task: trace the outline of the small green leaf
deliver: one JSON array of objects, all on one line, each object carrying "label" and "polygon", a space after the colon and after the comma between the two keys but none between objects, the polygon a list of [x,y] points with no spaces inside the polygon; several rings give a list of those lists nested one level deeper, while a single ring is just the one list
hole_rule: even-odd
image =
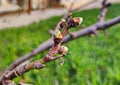
[{"label": "small green leaf", "polygon": [[55,33],[55,37],[58,38],[62,38],[62,35],[60,31],[58,29]]}]

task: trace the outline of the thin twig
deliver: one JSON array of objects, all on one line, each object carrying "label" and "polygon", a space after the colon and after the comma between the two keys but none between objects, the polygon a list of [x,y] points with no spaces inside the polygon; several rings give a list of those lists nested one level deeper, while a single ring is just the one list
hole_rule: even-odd
[{"label": "thin twig", "polygon": [[[107,0],[103,0],[101,10],[101,12],[99,16],[98,21],[101,22],[99,23],[104,22],[106,14],[107,14],[108,9],[107,9],[111,4],[112,3],[108,3]],[[105,35],[107,35],[107,30],[103,30]]]},{"label": "thin twig", "polygon": [[107,8],[112,4],[110,3],[108,3],[107,0],[103,0],[102,5],[101,12],[98,19],[99,22],[103,22],[108,10]]}]

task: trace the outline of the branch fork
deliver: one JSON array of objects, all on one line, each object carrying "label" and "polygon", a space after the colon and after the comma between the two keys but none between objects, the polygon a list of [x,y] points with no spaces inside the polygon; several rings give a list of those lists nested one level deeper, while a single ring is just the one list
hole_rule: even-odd
[{"label": "branch fork", "polygon": [[[61,31],[57,30],[55,32],[53,36],[53,39],[54,43],[47,54],[41,59],[37,60],[33,62],[28,63],[23,65],[21,65],[15,68],[3,76],[1,80],[2,81],[6,80],[7,81],[12,80],[16,77],[20,76],[29,71],[32,69],[40,69],[44,68],[46,63],[52,61],[56,60],[57,59],[61,59],[62,62],[64,62],[62,58],[62,57],[66,55],[68,51],[68,48],[65,46],[60,45],[62,44],[63,39],[70,28],[79,26],[81,24],[82,20],[83,19],[78,17],[72,18],[72,14],[70,13],[67,19],[65,20],[62,19],[60,23]],[[33,56],[35,53],[34,49],[32,52]],[[57,56],[55,55],[59,54],[59,56]]]}]

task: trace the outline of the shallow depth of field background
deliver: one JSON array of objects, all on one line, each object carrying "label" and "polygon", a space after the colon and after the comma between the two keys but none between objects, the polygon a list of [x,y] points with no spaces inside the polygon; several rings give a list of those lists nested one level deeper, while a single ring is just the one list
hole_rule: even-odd
[{"label": "shallow depth of field background", "polygon": [[[23,76],[16,78],[15,79],[16,83],[17,82],[22,79],[26,80],[25,81],[34,85],[120,85],[120,24],[114,26],[107,30],[107,35],[105,35],[103,31],[100,31],[98,35],[93,37],[88,36],[77,39],[70,42],[64,45],[68,46],[69,50],[69,54],[65,57],[65,62],[62,66],[60,65],[59,64],[59,60],[57,60],[53,62],[48,63],[46,67],[44,69],[38,70],[33,70],[29,72],[24,74]],[[62,16],[56,16],[58,17],[54,17],[44,20],[39,21],[41,22],[36,23],[36,22],[31,24],[27,26],[22,26],[17,28],[5,29],[0,30],[0,73],[19,57],[29,52],[44,42],[52,36],[49,34],[49,30],[53,29],[56,24],[60,20]],[[82,25],[75,29],[71,29],[71,31],[75,31],[79,30],[83,26],[89,26],[95,23],[100,12],[100,9],[91,9],[89,10],[85,10],[73,13],[73,16],[79,16],[83,17],[84,21],[83,21]],[[105,19],[108,20],[117,16],[120,15],[120,4],[113,4],[109,9],[109,10]],[[41,53],[33,58],[32,60],[35,60],[43,57],[48,50],[42,53]]]}]

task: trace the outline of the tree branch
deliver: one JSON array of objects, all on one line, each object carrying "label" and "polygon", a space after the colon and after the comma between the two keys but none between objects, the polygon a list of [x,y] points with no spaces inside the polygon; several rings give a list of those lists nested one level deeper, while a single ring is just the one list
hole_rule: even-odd
[{"label": "tree branch", "polygon": [[[62,18],[65,19],[67,18],[68,14],[79,10],[83,8],[84,8],[84,7],[96,2],[98,0],[92,0],[94,1],[90,1],[90,2],[85,4],[82,6],[80,5],[79,7],[75,8],[73,8],[73,7],[75,3],[75,1],[72,2],[70,8],[68,9],[67,13],[64,14]],[[54,32],[60,28],[59,24],[60,26],[60,22],[55,26],[54,30],[50,30],[49,32],[50,34],[54,34]]]},{"label": "tree branch", "polygon": [[99,16],[98,21],[100,22],[104,21],[104,19],[108,10],[107,8],[111,5],[111,3],[107,3],[107,0],[103,0],[102,5],[101,12]]},{"label": "tree branch", "polygon": [[[87,27],[78,31],[74,32],[73,31],[74,37],[71,37],[71,35],[65,36],[65,38],[58,43],[59,45],[57,46],[53,43],[57,42],[56,43],[58,42],[56,41],[53,42],[52,38],[48,40],[37,48],[32,51],[24,56],[23,56],[18,59],[8,67],[4,73],[0,76],[0,83],[5,79],[11,79],[16,77],[32,69],[36,69],[40,68],[39,69],[44,67],[45,66],[44,64],[50,61],[60,58],[61,57],[54,57],[56,53],[58,53],[58,50],[59,46],[62,42],[65,43],[66,43],[72,40],[82,37],[87,35],[92,34],[97,30],[103,30],[108,29],[108,28],[117,24],[120,23],[120,16],[117,17],[112,19],[105,22],[100,22],[103,21],[103,15],[104,15],[106,14],[101,14],[101,19],[98,20],[100,21],[96,23],[89,27]],[[57,48],[56,47],[57,51],[57,52],[53,51],[55,52],[51,52],[51,50],[49,51],[46,56],[44,57],[41,59],[34,62],[30,63],[20,66],[18,66],[18,65],[27,60],[28,60],[38,54],[51,47],[52,45],[54,49],[56,46]],[[48,53],[50,57],[51,56],[52,57],[47,58],[46,57],[47,56],[48,57]],[[63,33],[67,33],[63,31],[62,34],[63,35],[65,34]],[[107,0],[103,0],[105,1]]]},{"label": "tree branch", "polygon": [[120,16],[117,17],[102,23],[96,23],[89,27],[87,27],[84,29],[78,30],[80,31],[73,32],[74,36],[75,37],[72,37],[69,35],[64,38],[63,43],[66,43],[75,39],[88,35],[92,34],[95,30],[104,30],[109,28],[110,27],[120,23]]},{"label": "tree branch", "polygon": [[[92,34],[94,30],[104,30],[109,28],[110,27],[120,23],[120,16],[117,17],[102,23],[96,23],[91,26],[84,29],[83,29],[80,30],[72,33],[75,35],[74,38],[69,35],[67,36],[63,39],[63,43],[66,43],[73,40],[87,35]],[[29,53],[23,57],[22,57],[18,59],[18,63],[19,63],[25,59],[27,60],[33,57],[39,53],[44,51],[45,50],[49,48],[54,44],[52,40],[53,39],[51,39],[47,41],[37,48],[32,52]],[[14,62],[12,65],[14,66]],[[0,81],[1,83],[1,79]]]},{"label": "tree branch", "polygon": [[[51,47],[51,44],[48,43],[53,43],[52,39],[48,39],[46,42],[38,46],[39,47],[33,50],[29,53],[25,54],[27,55],[22,56],[19,58],[8,67],[5,71],[5,73],[6,73],[12,70],[25,61],[33,57],[38,54]],[[73,5],[72,5],[70,9],[72,13],[73,12],[76,11],[88,5],[97,1],[98,0],[95,0],[91,1],[91,2],[86,4],[81,7],[81,6],[77,8],[73,9],[72,8]],[[55,34],[53,33],[60,28],[59,24],[60,26],[60,21],[55,27],[55,31],[53,31],[52,35],[53,34]],[[68,13],[64,15],[63,18],[65,18],[66,18],[69,12],[66,12]],[[75,3],[71,3],[73,4]],[[0,79],[1,81],[1,77]],[[64,16],[65,16],[66,17],[64,17]],[[46,47],[46,45],[47,45],[47,46]],[[41,50],[41,48],[42,48],[42,49]]]},{"label": "tree branch", "polygon": [[[103,22],[108,11],[108,9],[107,8],[112,5],[110,4],[112,3],[108,3],[107,0],[103,0],[102,5],[101,12],[98,19],[99,22]],[[105,35],[107,35],[107,30],[103,30]]]},{"label": "tree branch", "polygon": [[[70,28],[75,27],[76,27],[81,24],[82,21],[81,18],[78,17],[72,18],[72,15],[69,15],[67,19],[60,23],[61,31],[57,30],[53,36],[52,36],[54,43],[48,53],[41,59],[34,61],[36,62],[26,63],[28,64],[17,66],[15,69],[15,66],[10,68],[9,69],[11,70],[7,70],[1,77],[0,82],[1,84],[5,83],[9,83],[8,81],[6,82],[6,80],[11,80],[16,77],[22,75],[32,69],[40,69],[44,67],[45,66],[44,64],[51,61],[58,59],[65,55],[66,55],[67,51],[68,53],[68,48],[64,46],[61,46],[62,41],[65,35],[68,31]],[[37,52],[33,50],[30,56],[34,56],[36,53]],[[54,57],[58,54],[60,54],[60,56],[56,57]],[[11,84],[11,81],[10,82]]]}]

